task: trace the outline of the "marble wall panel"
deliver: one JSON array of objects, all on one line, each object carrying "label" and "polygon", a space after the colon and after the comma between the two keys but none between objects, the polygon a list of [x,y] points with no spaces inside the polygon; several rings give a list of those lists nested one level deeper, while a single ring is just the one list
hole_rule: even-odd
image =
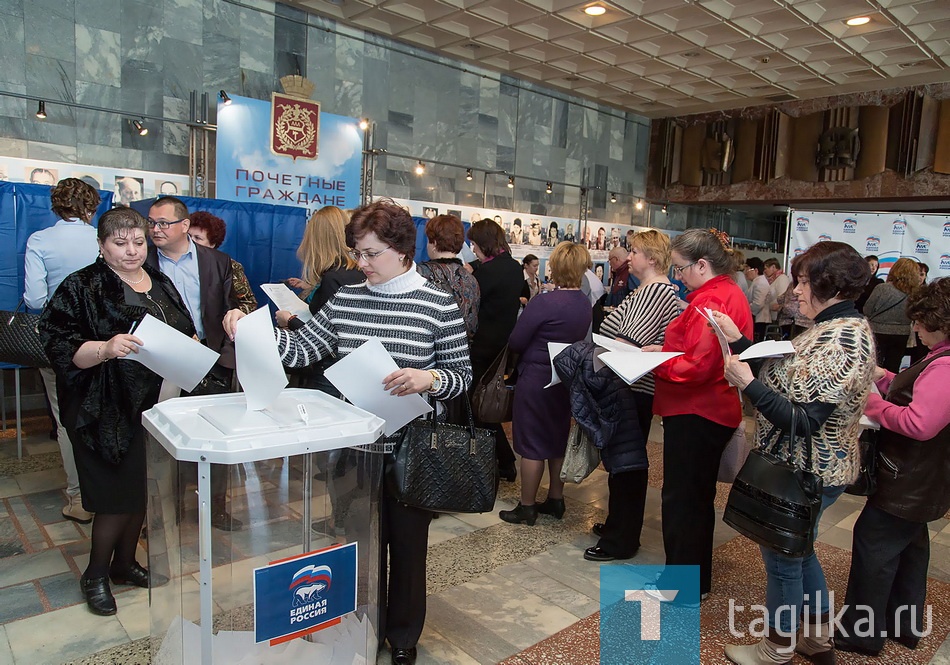
[{"label": "marble wall panel", "polygon": [[71,99],[73,91],[73,83],[75,79],[75,63],[70,61],[63,61],[36,55],[26,54],[26,85],[31,94],[41,97],[52,99]]},{"label": "marble wall panel", "polygon": [[[75,147],[75,140],[74,138],[71,145],[64,145],[60,141],[52,142],[44,142],[42,138],[37,137],[39,140],[31,140],[29,144],[27,158],[32,159],[74,163],[77,161],[77,153]],[[52,137],[53,132],[47,135],[55,139],[60,137]]]},{"label": "marble wall panel", "polygon": [[272,72],[259,72],[242,68],[240,69],[240,80],[239,95],[261,99],[270,99],[272,92],[276,91],[281,89],[279,82],[274,76]]},{"label": "marble wall panel", "polygon": [[7,138],[0,138],[0,154],[11,157],[26,158],[28,153],[28,141],[19,139]]},{"label": "marble wall panel", "polygon": [[[188,157],[190,128],[182,123],[163,122],[162,151],[167,154]],[[166,96],[163,99],[163,113],[164,117],[187,119],[189,112],[189,100]]]},{"label": "marble wall panel", "polygon": [[16,84],[24,84],[26,80],[24,40],[24,22],[22,17],[11,14],[0,14],[0,61],[3,65],[0,69],[0,82],[4,82]]},{"label": "marble wall panel", "polygon": [[121,20],[120,0],[75,0],[75,21],[77,25],[83,25],[118,32],[120,28]]},{"label": "marble wall panel", "polygon": [[163,21],[164,17],[164,2],[160,0],[151,1],[141,0],[123,0],[120,6],[120,24],[122,55],[124,61],[131,60],[161,64],[163,53],[161,44],[164,33]]},{"label": "marble wall panel", "polygon": [[[206,18],[206,30],[203,34],[202,56],[203,88],[214,92],[221,89],[240,90],[241,86],[240,68],[233,66],[240,59],[240,44],[238,40],[225,33],[212,32],[207,30],[209,22]],[[217,28],[219,24],[215,23],[213,27]]]},{"label": "marble wall panel", "polygon": [[201,3],[197,3],[192,0],[164,0],[163,30],[165,35],[177,40],[200,46],[203,38],[203,19],[204,13]]},{"label": "marble wall panel", "polygon": [[127,60],[123,62],[121,77],[121,96],[122,104],[121,109],[131,114],[138,112],[157,116],[161,115],[163,104],[163,72],[159,65],[149,61]]},{"label": "marble wall panel", "polygon": [[24,0],[0,0],[0,14],[22,18],[24,14],[23,5]]},{"label": "marble wall panel", "polygon": [[[5,116],[13,118],[26,118],[28,109],[31,109],[30,113],[35,113],[37,104],[21,98],[10,96],[0,95],[0,117]],[[26,87],[24,84],[12,83],[0,81],[0,90],[20,94],[26,94]]]},{"label": "marble wall panel", "polygon": [[98,84],[109,86],[121,86],[121,37],[120,33],[95,28],[80,24],[75,24],[76,75],[77,81],[94,82]]},{"label": "marble wall panel", "polygon": [[[79,137],[80,142],[113,147],[121,147],[121,130],[123,123],[123,118],[113,114],[97,112],[84,112],[81,116],[77,116],[77,121],[80,128]],[[103,108],[122,108],[122,97],[121,88],[108,85],[102,85],[85,81],[76,81],[76,102]]]},{"label": "marble wall panel", "polygon": [[142,154],[140,150],[117,148],[79,142],[76,146],[78,163],[94,165],[104,165],[119,166],[131,169],[142,169]]},{"label": "marble wall panel", "polygon": [[206,46],[210,46],[208,38],[209,34],[236,39],[240,37],[240,7],[224,0],[203,0],[201,4],[203,11],[203,32],[202,43]]},{"label": "marble wall panel", "polygon": [[163,78],[162,95],[188,100],[191,91],[202,88],[203,78],[203,73],[201,64],[203,51],[201,45],[166,37],[161,44],[164,51],[163,66]]},{"label": "marble wall panel", "polygon": [[241,7],[239,12],[240,20],[240,56],[239,65],[242,69],[264,73],[273,72],[274,31],[275,17],[268,14]]}]

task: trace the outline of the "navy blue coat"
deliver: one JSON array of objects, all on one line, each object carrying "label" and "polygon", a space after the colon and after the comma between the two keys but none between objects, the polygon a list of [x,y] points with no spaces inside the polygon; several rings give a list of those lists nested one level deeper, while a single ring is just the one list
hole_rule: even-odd
[{"label": "navy blue coat", "polygon": [[605,468],[610,474],[648,468],[648,462],[645,438],[638,424],[635,397],[629,386],[606,366],[595,372],[593,366],[593,356],[596,345],[591,342],[577,342],[564,350],[554,358],[555,371],[568,388],[572,415],[578,423],[587,433],[594,445],[601,450],[601,456]]}]

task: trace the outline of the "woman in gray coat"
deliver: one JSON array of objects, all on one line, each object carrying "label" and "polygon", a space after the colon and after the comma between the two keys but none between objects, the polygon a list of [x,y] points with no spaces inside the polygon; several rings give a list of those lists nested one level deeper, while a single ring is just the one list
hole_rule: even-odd
[{"label": "woman in gray coat", "polygon": [[901,258],[896,262],[887,275],[886,282],[877,286],[865,304],[863,312],[870,324],[874,336],[879,366],[895,373],[899,371],[902,358],[906,353],[907,344],[911,331],[911,322],[906,312],[907,297],[920,286],[919,271],[915,260],[908,258]]}]

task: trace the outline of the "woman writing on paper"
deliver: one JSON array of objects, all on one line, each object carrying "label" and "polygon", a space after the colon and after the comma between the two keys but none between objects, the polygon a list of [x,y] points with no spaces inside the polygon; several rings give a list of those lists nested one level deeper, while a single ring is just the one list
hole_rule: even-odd
[{"label": "woman writing on paper", "polygon": [[[464,322],[452,295],[427,281],[417,271],[412,257],[415,251],[416,228],[408,212],[390,201],[382,200],[357,209],[346,227],[346,244],[354,248],[350,254],[366,277],[362,284],[341,286],[336,293],[310,320],[296,330],[278,328],[275,332],[283,364],[302,368],[330,355],[346,356],[371,338],[378,338],[400,368],[383,379],[385,389],[396,395],[426,394],[439,401],[462,395],[472,380]],[[426,610],[426,558],[428,529],[433,513],[401,504],[385,492],[381,504],[381,634],[391,643],[393,665],[411,665],[416,660],[416,646],[423,629]],[[224,320],[224,328],[233,338],[238,320],[245,315],[239,310],[230,310]],[[398,441],[398,432],[390,440]]]},{"label": "woman writing on paper", "polygon": [[[850,246],[842,242],[826,241],[816,244],[792,261],[792,274],[802,313],[816,322],[794,340],[796,353],[764,362],[756,379],[750,366],[731,355],[725,366],[725,378],[748,396],[757,408],[755,442],[758,447],[771,443],[777,432],[787,431],[791,424],[792,403],[803,408],[811,434],[813,470],[821,476],[824,486],[821,510],[832,504],[856,477],[861,462],[858,447],[859,422],[875,370],[874,347],[871,329],[852,301],[860,294],[869,277],[867,262]],[[789,662],[796,647],[796,633],[800,615],[810,624],[796,648],[815,662],[833,662],[830,629],[834,609],[830,606],[825,576],[814,552],[804,557],[790,557],[762,547],[767,579],[765,594],[768,611],[767,635],[754,645],[727,645],[725,655],[739,665],[763,665]],[[715,317],[735,353],[751,345],[728,316],[716,311]],[[805,456],[799,445],[796,454],[796,462],[802,466]]]}]

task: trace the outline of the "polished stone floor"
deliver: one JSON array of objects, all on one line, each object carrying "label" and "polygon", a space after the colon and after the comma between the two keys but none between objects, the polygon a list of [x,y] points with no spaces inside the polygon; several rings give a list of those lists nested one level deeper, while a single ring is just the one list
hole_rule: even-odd
[{"label": "polished stone floor", "polygon": [[[539,665],[549,663],[580,665],[597,662],[599,566],[582,559],[582,550],[597,541],[589,532],[592,523],[603,519],[607,501],[606,473],[599,469],[581,485],[567,487],[568,512],[562,521],[543,516],[533,528],[499,521],[496,510],[513,507],[517,500],[518,485],[503,483],[495,512],[477,515],[445,515],[431,523],[428,562],[428,619],[419,647],[419,665],[484,664]],[[48,423],[42,416],[25,420],[24,461],[17,461],[11,429],[0,435],[0,664],[35,665],[46,663],[149,663],[148,591],[124,587],[115,591],[120,612],[111,618],[88,613],[78,589],[78,578],[88,558],[90,528],[64,520],[59,513],[64,500],[64,479],[56,443],[47,439]],[[703,663],[727,662],[721,654],[726,596],[761,597],[761,562],[752,546],[720,522],[716,534],[716,569],[713,595],[703,607]],[[931,593],[938,616],[933,634],[922,641],[918,651],[888,652],[882,659],[847,660],[840,662],[927,663],[950,664],[950,642],[943,642],[950,627],[950,524],[942,519],[932,524]],[[255,505],[271,539],[286,538],[289,552],[302,507],[267,491],[268,474],[293,472],[263,462],[245,470],[244,477],[261,484],[239,490],[248,506]],[[863,501],[846,495],[826,512],[821,527],[819,556],[828,559],[830,584],[839,586],[846,575],[852,528]],[[656,422],[650,452],[653,465],[641,548],[632,563],[663,563],[659,509],[661,426]],[[255,527],[226,537],[242,544],[247,560],[234,564],[248,566],[255,556]],[[388,652],[382,651],[378,663],[389,664]]]}]

